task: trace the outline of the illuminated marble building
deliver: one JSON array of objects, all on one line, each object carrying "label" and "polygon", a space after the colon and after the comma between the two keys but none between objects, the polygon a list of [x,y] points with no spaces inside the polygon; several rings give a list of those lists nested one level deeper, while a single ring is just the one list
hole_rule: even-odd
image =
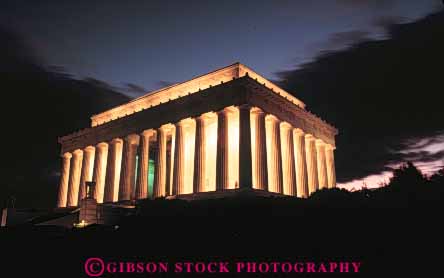
[{"label": "illuminated marble building", "polygon": [[85,182],[92,181],[96,182],[95,197],[98,203],[128,204],[140,199],[165,197],[189,199],[217,197],[238,192],[249,191],[255,194],[306,197],[318,189],[335,187],[334,151],[337,129],[306,110],[304,103],[242,64],[237,63],[190,80],[155,91],[104,112],[91,117],[91,127],[60,138],[62,162],[61,175],[57,203],[57,207],[76,207],[86,195]]}]

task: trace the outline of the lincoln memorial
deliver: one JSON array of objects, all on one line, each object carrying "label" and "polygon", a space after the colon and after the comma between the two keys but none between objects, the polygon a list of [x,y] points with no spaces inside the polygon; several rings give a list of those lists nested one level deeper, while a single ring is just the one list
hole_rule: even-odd
[{"label": "lincoln memorial", "polygon": [[209,198],[247,191],[261,195],[307,197],[318,189],[335,187],[336,182],[334,157],[336,128],[305,109],[305,104],[300,100],[240,63],[236,63],[190,80],[151,92],[127,103],[91,117],[91,127],[60,137],[62,163],[57,203],[57,207],[77,207],[87,194],[87,182],[95,182],[94,197],[98,203],[130,204],[139,199],[165,198],[170,199],[181,198],[190,200],[205,197]]}]

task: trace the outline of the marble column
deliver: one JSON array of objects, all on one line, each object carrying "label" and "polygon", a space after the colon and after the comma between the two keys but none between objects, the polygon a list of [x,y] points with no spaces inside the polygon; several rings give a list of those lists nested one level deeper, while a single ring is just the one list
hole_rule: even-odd
[{"label": "marble column", "polygon": [[175,142],[176,133],[175,129],[176,129],[175,125],[169,124],[170,128],[167,128],[166,147],[166,173],[165,178],[166,176],[165,185],[165,196],[170,196],[172,195],[173,187],[174,167]]},{"label": "marble column", "polygon": [[96,182],[95,183],[95,189],[93,195],[98,203],[103,203],[103,194],[105,186],[105,181],[107,168],[108,152],[108,143],[102,142],[96,145],[94,161],[94,167],[92,181]]},{"label": "marble column", "polygon": [[62,159],[62,165],[60,181],[59,188],[58,192],[57,207],[66,207],[67,203],[67,199],[68,187],[70,171],[70,165],[72,154],[68,152],[63,154]]},{"label": "marble column", "polygon": [[153,191],[153,196],[154,198],[166,196],[166,171],[167,167],[166,163],[167,163],[166,159],[167,137],[167,133],[166,128],[163,126],[157,130],[157,146],[158,148],[156,156],[155,165],[155,171]]},{"label": "marble column", "polygon": [[281,139],[282,161],[283,183],[283,193],[286,195],[295,196],[297,195],[295,167],[294,153],[293,130],[292,126],[286,122],[282,122],[281,125]]},{"label": "marble column", "polygon": [[317,163],[316,150],[315,143],[315,139],[312,135],[308,134],[305,135],[306,155],[306,161],[307,167],[308,181],[309,195],[310,195],[316,191],[318,187],[318,180]]},{"label": "marble column", "polygon": [[184,175],[185,173],[185,129],[184,124],[185,126],[184,120],[183,120],[175,124],[175,147],[174,154],[173,177],[173,182],[172,195],[179,195],[184,193],[184,189],[185,179]]},{"label": "marble column", "polygon": [[148,194],[147,190],[148,188],[148,178],[149,156],[149,149],[150,139],[154,132],[153,130],[146,130],[140,134],[140,141],[138,173],[137,182],[136,186],[135,199],[143,199],[147,198]]},{"label": "marble column", "polygon": [[334,147],[331,145],[327,144],[325,148],[326,162],[327,180],[328,184],[328,188],[332,188],[336,187],[336,176],[335,171],[334,152]]},{"label": "marble column", "polygon": [[80,184],[78,198],[78,202],[86,197],[86,182],[92,181],[93,175],[94,165],[95,151],[95,147],[91,146],[89,146],[84,149],[84,152],[82,166],[82,171],[80,180]]},{"label": "marble column", "polygon": [[73,153],[70,170],[70,175],[69,179],[68,192],[67,206],[70,207],[77,206],[78,202],[78,196],[80,181],[80,177],[82,165],[83,155],[83,151],[79,149],[78,149],[73,152]]},{"label": "marble column", "polygon": [[297,193],[297,197],[304,198],[308,197],[309,193],[308,184],[307,168],[306,163],[306,154],[305,139],[305,135],[301,129],[294,129],[293,132],[295,160],[296,175]]},{"label": "marble column", "polygon": [[265,116],[264,112],[258,108],[252,108],[252,115],[254,115],[253,121],[254,125],[255,135],[253,139],[254,143],[255,150],[253,152],[253,188],[263,190],[267,190],[268,180],[267,157],[266,137]]},{"label": "marble column", "polygon": [[218,120],[217,133],[217,143],[216,166],[216,191],[228,189],[229,185],[229,167],[228,163],[229,155],[229,150],[228,127],[228,112],[225,108],[217,113]]},{"label": "marble column", "polygon": [[270,155],[269,176],[269,180],[268,191],[278,193],[283,193],[282,174],[282,161],[281,150],[280,127],[280,123],[279,119],[272,115],[267,116],[269,122],[270,132],[269,131],[270,139],[270,149],[266,151]]},{"label": "marble column", "polygon": [[139,143],[139,136],[136,134],[131,134],[125,137],[123,145],[121,173],[120,177],[119,186],[119,201],[126,201],[134,199],[135,180],[136,166],[136,161],[137,151]]},{"label": "marble column", "polygon": [[251,106],[247,104],[239,106],[239,137],[238,141],[239,147],[239,188],[253,188],[252,173],[252,155],[251,132]]},{"label": "marble column", "polygon": [[317,160],[318,180],[318,188],[321,189],[326,188],[328,187],[327,178],[326,162],[325,151],[325,145],[323,141],[317,138],[316,143],[316,154]]},{"label": "marble column", "polygon": [[206,115],[201,115],[195,119],[196,121],[195,147],[194,163],[193,193],[202,192],[206,191],[205,177],[206,171],[206,162],[207,164],[206,157]]},{"label": "marble column", "polygon": [[120,178],[121,166],[122,158],[123,140],[119,138],[114,138],[109,144],[109,151],[107,164],[106,171],[106,179],[105,192],[103,202],[118,202],[118,197]]}]

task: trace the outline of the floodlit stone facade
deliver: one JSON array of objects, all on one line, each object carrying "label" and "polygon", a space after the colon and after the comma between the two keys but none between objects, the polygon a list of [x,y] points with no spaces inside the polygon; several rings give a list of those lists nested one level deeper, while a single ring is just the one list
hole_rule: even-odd
[{"label": "floodlit stone facade", "polygon": [[85,183],[93,180],[96,185],[94,196],[98,203],[126,203],[141,199],[165,197],[190,199],[244,190],[265,194],[307,197],[318,189],[335,187],[336,181],[334,157],[336,128],[306,110],[303,102],[242,64],[237,63],[182,83],[177,84],[149,93],[132,101],[91,117],[91,127],[59,138],[61,146],[62,165],[57,207],[76,207],[86,194]]}]

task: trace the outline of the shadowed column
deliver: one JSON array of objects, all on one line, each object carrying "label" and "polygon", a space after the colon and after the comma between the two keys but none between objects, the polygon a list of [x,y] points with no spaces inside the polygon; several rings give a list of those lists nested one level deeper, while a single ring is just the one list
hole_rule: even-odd
[{"label": "shadowed column", "polygon": [[201,115],[195,119],[196,121],[195,147],[194,164],[193,190],[193,193],[201,192],[205,192],[205,183],[206,163],[207,163],[205,159],[206,155],[206,115]]},{"label": "shadowed column", "polygon": [[158,148],[156,156],[155,167],[155,172],[153,192],[153,196],[154,198],[166,196],[166,162],[166,158],[167,136],[165,126],[161,126],[157,131],[157,144]]},{"label": "shadowed column", "polygon": [[[270,130],[269,134],[270,136],[270,150],[267,150],[270,156],[269,175],[269,181],[271,177],[269,185],[268,191],[278,193],[283,193],[282,174],[282,163],[281,150],[280,127],[280,121],[276,117],[272,115],[268,115],[267,120],[271,123],[269,124]],[[273,174],[270,178],[270,171]]]},{"label": "shadowed column", "polygon": [[183,120],[176,123],[175,143],[174,158],[173,181],[172,195],[178,195],[183,194],[184,190],[184,186],[185,180],[184,182],[185,152],[185,126],[184,128],[185,122]]},{"label": "shadowed column", "polygon": [[118,201],[118,197],[120,176],[122,156],[122,152],[123,140],[119,138],[114,138],[110,143],[109,149],[108,160],[106,170],[106,181],[105,192],[103,202],[114,202]]},{"label": "shadowed column", "polygon": [[318,187],[318,181],[317,162],[316,153],[315,140],[313,136],[309,134],[305,134],[306,154],[306,161],[307,167],[308,181],[309,195],[310,195],[316,191]]},{"label": "shadowed column", "polygon": [[294,146],[293,137],[293,131],[292,126],[288,123],[284,121],[281,125],[281,138],[282,160],[283,182],[283,193],[286,195],[296,196],[296,191],[297,193],[296,187],[295,170],[294,151],[293,144]]},{"label": "shadowed column", "polygon": [[173,191],[174,163],[175,145],[176,129],[175,125],[171,124],[168,124],[169,128],[166,127],[166,161],[165,166],[166,164],[165,187],[165,196],[171,196]]},{"label": "shadowed column", "polygon": [[228,135],[228,111],[222,110],[217,113],[218,117],[217,136],[217,143],[216,166],[216,191],[219,191],[227,189],[229,185],[229,181],[228,160],[229,156]]},{"label": "shadowed column", "polygon": [[92,181],[93,175],[94,164],[95,152],[95,147],[91,146],[89,146],[84,149],[84,152],[82,166],[82,171],[80,181],[79,191],[78,198],[78,202],[84,198],[86,197],[86,187],[85,182],[90,181]]},{"label": "shadowed column", "polygon": [[254,143],[255,150],[253,152],[253,187],[256,189],[267,190],[268,179],[267,158],[266,138],[265,115],[263,111],[258,108],[253,108],[252,113],[254,116],[253,122],[255,126],[255,135],[253,139]]},{"label": "shadowed column", "polygon": [[68,187],[70,171],[70,163],[72,155],[72,154],[67,152],[63,154],[62,159],[62,168],[60,180],[59,188],[58,192],[57,207],[66,207],[67,203],[67,199]]},{"label": "shadowed column", "polygon": [[253,184],[252,177],[252,163],[251,124],[251,106],[247,104],[239,106],[239,137],[238,141],[239,147],[239,188],[252,188]]},{"label": "shadowed column", "polygon": [[309,196],[308,183],[307,171],[306,158],[305,135],[300,129],[293,129],[295,159],[296,175],[297,193],[297,197],[305,198]]},{"label": "shadowed column", "polygon": [[154,130],[146,130],[140,134],[140,144],[139,161],[139,165],[135,196],[135,199],[143,199],[147,198],[148,194],[147,190],[148,184],[148,175],[149,153],[149,149],[150,139],[153,134]]},{"label": "shadowed column", "polygon": [[328,188],[332,188],[336,187],[336,176],[335,171],[334,152],[334,147],[331,145],[327,144],[325,148],[326,158],[326,167],[328,184]]},{"label": "shadowed column", "polygon": [[83,155],[83,151],[79,149],[78,149],[73,152],[73,155],[70,170],[70,174],[68,190],[68,194],[67,205],[68,207],[77,206],[78,196],[79,187],[80,181],[80,177],[82,165]]},{"label": "shadowed column", "polygon": [[136,162],[137,149],[139,144],[139,136],[135,134],[131,134],[125,137],[124,142],[122,156],[122,165],[120,181],[119,190],[119,201],[125,201],[134,199],[135,180]]},{"label": "shadowed column", "polygon": [[95,152],[93,176],[92,180],[96,183],[95,188],[94,194],[95,198],[98,203],[103,203],[103,194],[105,187],[105,181],[107,168],[108,152],[108,143],[102,142],[98,144],[97,143]]},{"label": "shadowed column", "polygon": [[327,179],[326,164],[325,149],[325,145],[323,141],[317,138],[316,143],[316,154],[317,160],[318,180],[318,188],[320,189],[327,188],[328,186]]}]

